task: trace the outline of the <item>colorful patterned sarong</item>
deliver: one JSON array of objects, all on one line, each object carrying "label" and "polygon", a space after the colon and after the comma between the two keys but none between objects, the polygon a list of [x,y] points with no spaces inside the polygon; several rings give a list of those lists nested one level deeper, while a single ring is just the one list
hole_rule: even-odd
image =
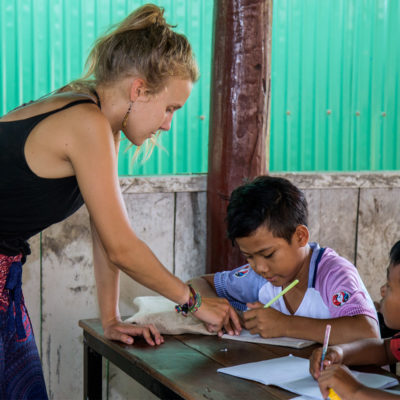
[{"label": "colorful patterned sarong", "polygon": [[0,254],[0,400],[27,399],[34,400],[48,399],[46,391],[42,368],[34,337],[30,319],[23,298],[21,285],[22,269],[21,256],[6,256]]}]

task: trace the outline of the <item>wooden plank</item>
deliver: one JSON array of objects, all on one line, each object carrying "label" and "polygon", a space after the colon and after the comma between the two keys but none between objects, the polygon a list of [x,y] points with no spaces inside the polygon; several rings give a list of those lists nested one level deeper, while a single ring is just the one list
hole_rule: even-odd
[{"label": "wooden plank", "polygon": [[294,184],[298,187],[303,189],[318,188],[316,189],[347,188],[381,188],[400,187],[400,177],[397,171],[381,171],[377,172],[322,172],[324,173],[308,172],[282,173],[278,174],[272,173],[271,176],[280,176],[290,180]]},{"label": "wooden plank", "polygon": [[[173,272],[174,255],[173,251],[174,245],[174,212],[175,206],[173,193],[131,193],[129,194],[124,194],[124,198],[131,224],[137,235],[148,244],[155,254],[168,269]],[[110,363],[109,368],[109,398],[115,400],[132,398],[132,397],[145,400],[150,400],[154,399],[154,395],[139,385],[127,375]],[[120,311],[122,315],[132,315],[134,312],[132,301],[137,296],[158,294],[134,281],[127,275],[121,273],[120,288]]]},{"label": "wooden plank", "polygon": [[70,399],[78,399],[82,397],[83,389],[82,381],[83,371],[82,367],[83,361],[82,332],[77,323],[82,318],[98,315],[95,286],[92,262],[92,249],[88,214],[86,208],[82,207],[78,212],[63,222],[52,226],[44,231],[42,236],[43,258],[43,295],[42,310],[43,354],[42,361],[49,398],[54,399],[64,398],[67,393]]},{"label": "wooden plank", "polygon": [[[123,351],[118,347],[119,345],[114,342],[105,341],[103,336],[92,335],[86,331],[84,332],[85,344],[88,346],[94,351],[106,358],[119,367],[121,370],[126,372],[135,380],[150,388],[159,397],[163,399],[182,400],[182,397],[177,394],[169,388],[152,377],[143,366],[141,362],[132,362],[132,360],[127,358]],[[140,345],[148,346],[143,340],[135,342],[135,347],[142,346]],[[89,375],[88,374],[87,370],[85,370],[85,376]],[[129,393],[129,397],[132,397],[133,393]],[[133,397],[137,398],[137,393],[135,393]],[[84,386],[87,386],[86,381]]]},{"label": "wooden plank", "polygon": [[121,188],[123,194],[144,193],[169,193],[206,191],[207,183],[207,174],[197,174],[195,175],[173,175],[165,176],[167,175],[155,176],[139,176],[121,177],[119,180]]},{"label": "wooden plank", "polygon": [[380,286],[386,282],[386,270],[389,260],[389,252],[394,243],[400,239],[399,229],[400,223],[400,188],[375,188],[361,189],[360,196],[359,226],[358,231],[358,239],[357,266],[368,290],[375,301],[380,301]]},{"label": "wooden plank", "polygon": [[340,255],[344,257],[353,263],[355,262],[355,246],[357,217],[358,197],[358,188],[335,188],[333,189],[306,189],[304,190],[309,206],[309,225],[311,236],[311,241],[317,241],[322,247],[329,247],[333,249]]},{"label": "wooden plank", "polygon": [[175,274],[185,281],[194,277],[199,276],[205,273],[206,243],[205,239],[206,237],[206,192],[199,192],[197,193],[177,193],[176,198],[175,241],[174,247],[175,251]]},{"label": "wooden plank", "polygon": [[[291,354],[301,357],[308,358],[313,350],[317,345],[302,349],[292,349],[283,347],[233,341],[226,339],[221,339],[214,336],[186,335],[166,336],[164,344],[156,348],[148,345],[142,340],[137,341],[133,346],[124,345],[105,339],[102,334],[101,326],[98,320],[84,320],[79,323],[85,332],[87,343],[97,351],[109,358],[133,377],[149,387],[162,398],[173,398],[177,395],[185,399],[231,400],[248,398],[251,392],[251,398],[285,400],[294,398],[296,395],[276,387],[267,386],[251,381],[217,373],[217,369],[223,366],[229,366],[249,362],[253,362],[285,356]],[[379,373],[386,375],[393,375],[375,365],[355,368],[366,372]],[[159,394],[164,390],[173,390],[175,394],[170,396]]]},{"label": "wooden plank", "polygon": [[[168,270],[173,271],[174,209],[174,194],[170,193],[149,193],[147,194],[125,194],[124,198],[130,222],[137,236],[145,242]],[[121,273],[121,278],[120,289],[121,293],[120,300],[120,311],[122,315],[131,315],[134,311],[132,303],[133,298],[137,296],[148,295],[156,295],[156,293],[146,288],[142,285],[132,280],[129,276]]]},{"label": "wooden plank", "polygon": [[[62,223],[54,225],[43,232],[43,364],[46,382],[50,398],[59,398],[64,393],[70,393],[73,398],[80,398],[82,394],[82,333],[75,323],[80,319],[98,315],[95,285],[92,263],[92,250],[88,215],[85,207],[78,212]],[[137,234],[150,245],[161,261],[172,269],[173,259],[173,219],[174,211],[173,194],[135,194],[128,195],[127,206],[131,221]],[[141,293],[142,287],[123,274],[121,281],[121,308],[123,313],[130,314],[127,310],[132,310],[132,299]],[[114,378],[120,373],[110,366],[110,376]],[[114,387],[112,381],[108,387],[112,396]],[[124,392],[121,397],[129,396],[129,392]],[[130,390],[132,385],[125,385]]]},{"label": "wooden plank", "polygon": [[[114,356],[122,358],[130,363],[132,370],[125,372],[135,374],[138,367],[156,380],[186,399],[191,399],[228,400],[248,398],[249,393],[252,393],[253,398],[286,399],[291,398],[286,396],[278,396],[271,391],[269,387],[215,372],[222,365],[172,336],[166,336],[164,344],[156,348],[149,346],[142,340],[131,346],[124,345],[104,339],[100,325],[97,321],[93,320],[80,321],[80,326],[106,346],[103,351],[113,350]],[[118,365],[124,365],[123,361],[119,360]],[[148,382],[141,382],[147,385]]]},{"label": "wooden plank", "polygon": [[[176,338],[192,348],[211,358],[223,366],[227,367],[245,363],[256,362],[279,357],[283,357],[291,354],[298,357],[309,358],[312,352],[319,345],[315,345],[302,349],[295,349],[279,346],[268,346],[260,344],[240,342],[232,340],[206,336],[192,335],[184,335],[176,336]],[[294,395],[290,392],[274,386],[268,386],[267,392],[272,393],[280,399],[291,399]],[[261,386],[265,391],[267,386],[260,384],[256,384]]]},{"label": "wooden plank", "polygon": [[253,343],[242,342],[234,340],[220,338],[213,336],[206,336],[185,334],[187,335],[180,335],[175,337],[190,347],[213,359],[217,362],[226,367],[250,362],[254,362],[286,356],[290,354],[298,357],[309,358],[313,350],[319,347],[317,344],[301,349],[290,348],[281,346],[276,346]]},{"label": "wooden plank", "polygon": [[307,189],[303,191],[306,197],[308,205],[309,219],[309,226],[308,226],[310,234],[310,241],[314,241],[319,243],[321,239],[320,234],[321,229],[320,228],[321,196],[321,191],[317,189]]}]

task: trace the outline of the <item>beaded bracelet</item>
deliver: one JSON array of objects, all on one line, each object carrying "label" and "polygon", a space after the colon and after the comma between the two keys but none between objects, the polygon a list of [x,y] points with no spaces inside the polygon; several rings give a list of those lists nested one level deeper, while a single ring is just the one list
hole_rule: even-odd
[{"label": "beaded bracelet", "polygon": [[175,309],[177,313],[182,313],[182,315],[186,317],[189,313],[193,313],[197,311],[200,307],[202,302],[200,293],[196,292],[194,288],[193,288],[191,284],[189,284],[190,294],[188,302],[184,304],[175,306]]}]

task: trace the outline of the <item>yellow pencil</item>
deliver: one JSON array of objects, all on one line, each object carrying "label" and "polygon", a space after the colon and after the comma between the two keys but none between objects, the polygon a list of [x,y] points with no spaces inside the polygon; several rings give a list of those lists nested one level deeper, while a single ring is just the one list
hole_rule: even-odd
[{"label": "yellow pencil", "polygon": [[328,398],[331,400],[341,400],[341,399],[337,394],[331,387],[329,390]]},{"label": "yellow pencil", "polygon": [[299,280],[297,279],[296,278],[293,282],[284,289],[276,296],[263,306],[265,307],[263,308],[267,308],[271,305],[277,300],[291,289],[297,284],[299,283]]}]

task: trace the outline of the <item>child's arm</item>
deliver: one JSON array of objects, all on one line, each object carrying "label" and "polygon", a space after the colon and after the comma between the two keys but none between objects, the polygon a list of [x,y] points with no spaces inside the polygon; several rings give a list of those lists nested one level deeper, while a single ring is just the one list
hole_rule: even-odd
[{"label": "child's arm", "polygon": [[351,343],[341,344],[340,346],[343,351],[343,363],[347,365],[364,365],[373,364],[381,366],[397,362],[390,349],[390,338],[386,339],[367,339],[361,340]]},{"label": "child's arm", "polygon": [[332,388],[341,399],[362,400],[387,400],[400,399],[400,396],[388,393],[380,390],[368,388],[360,383],[350,372],[346,366],[335,365],[324,370],[318,380],[321,392],[324,398],[328,398],[329,392],[329,388]]},{"label": "child's arm", "polygon": [[[333,346],[328,348],[324,361],[324,366],[328,367],[333,364],[358,365],[363,365],[374,364],[380,366],[395,363],[396,360],[390,349],[390,339],[383,340],[381,339],[364,339],[354,342]],[[322,348],[314,350],[310,359],[310,373],[317,379],[319,379]]]},{"label": "child's arm", "polygon": [[[266,308],[261,307],[250,310],[244,313],[245,327],[253,334],[257,333],[266,338],[284,336],[294,337],[312,340],[323,343],[325,331],[327,323],[331,325],[331,329],[330,344],[346,343],[365,338],[380,338],[379,329],[375,320],[365,315],[360,315],[330,319],[318,319],[288,315],[282,313],[272,308]],[[251,304],[247,304],[251,308]]]},{"label": "child's arm", "polygon": [[202,276],[194,278],[193,278],[187,282],[187,283],[192,285],[196,290],[200,292],[203,297],[217,297],[217,296],[214,285],[214,274],[207,274]]}]

